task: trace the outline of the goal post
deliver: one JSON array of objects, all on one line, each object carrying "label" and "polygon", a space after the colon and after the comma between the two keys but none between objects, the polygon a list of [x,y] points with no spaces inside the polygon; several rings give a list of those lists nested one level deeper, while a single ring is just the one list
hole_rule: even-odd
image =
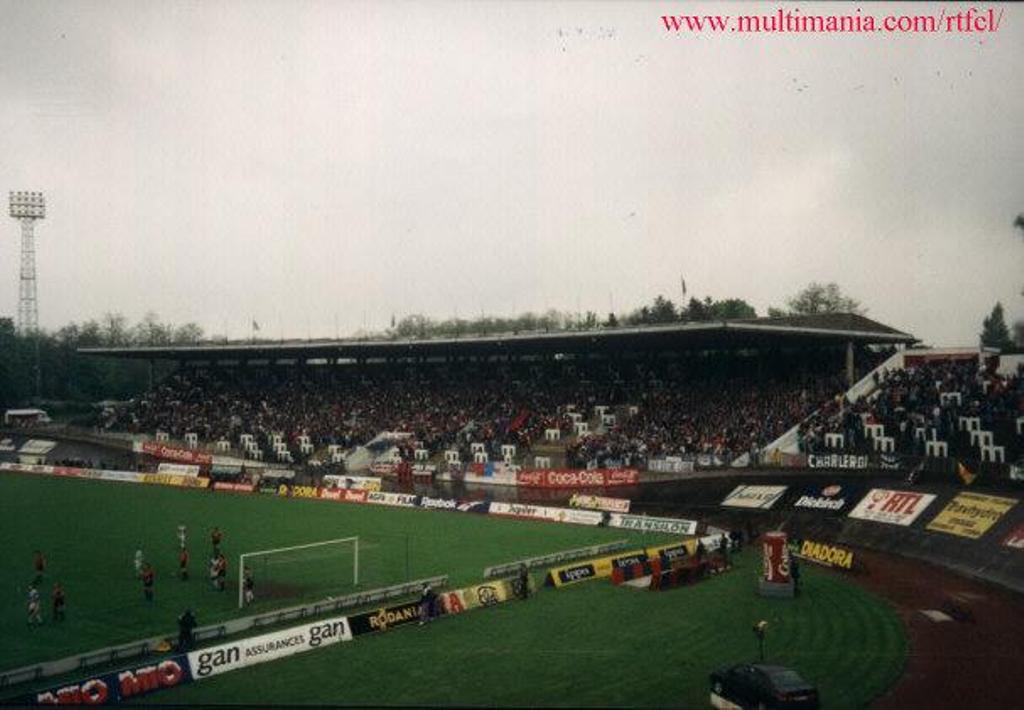
[{"label": "goal post", "polygon": [[[320,562],[324,556],[330,556],[330,546],[346,549],[350,547],[352,551],[352,586],[359,585],[359,536],[353,536],[298,545],[243,553],[239,556],[238,579],[238,608],[244,608],[244,593],[245,571],[248,567],[252,571],[252,563],[262,559],[269,564],[275,563],[272,558],[277,557],[280,564]],[[261,581],[256,579],[257,584]]]}]

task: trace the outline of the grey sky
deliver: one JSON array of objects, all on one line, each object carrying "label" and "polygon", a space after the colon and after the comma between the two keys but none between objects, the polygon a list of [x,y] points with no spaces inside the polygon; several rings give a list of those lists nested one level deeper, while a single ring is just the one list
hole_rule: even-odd
[{"label": "grey sky", "polygon": [[[677,300],[682,272],[692,295],[747,298],[762,313],[810,281],[836,281],[876,318],[937,344],[973,344],[984,315],[1001,299],[1011,317],[1024,317],[1024,243],[1010,225],[1024,206],[1024,80],[1024,6],[1006,5],[1000,32],[981,35],[674,35],[664,31],[664,13],[768,13],[783,5],[692,3],[280,2],[0,2],[0,190],[41,189],[48,195],[48,217],[38,230],[40,324],[48,328],[118,310],[134,320],[153,309],[168,321],[198,321],[208,332],[244,337],[254,316],[267,336],[330,336],[386,326],[391,314],[480,315],[545,309],[623,311],[663,293]],[[0,248],[0,315],[16,314],[18,226],[5,217]],[[864,3],[864,14],[939,12],[938,6]],[[853,12],[857,5],[798,6],[803,14]]]}]

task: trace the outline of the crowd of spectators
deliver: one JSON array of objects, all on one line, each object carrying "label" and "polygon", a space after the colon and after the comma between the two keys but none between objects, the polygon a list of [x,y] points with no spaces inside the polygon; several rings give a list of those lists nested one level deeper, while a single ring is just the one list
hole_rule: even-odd
[{"label": "crowd of spectators", "polygon": [[622,421],[603,434],[581,438],[567,447],[569,466],[608,465],[615,463],[627,466],[644,465],[648,459],[670,456],[710,455],[726,463],[745,453],[755,454],[817,408],[821,402],[845,388],[839,377],[810,376],[796,379],[757,381],[749,377],[686,383],[666,382],[663,386],[640,393],[637,414]]},{"label": "crowd of spectators", "polygon": [[[433,455],[456,448],[464,461],[471,461],[470,443],[483,442],[491,460],[500,460],[502,444],[516,444],[518,456],[528,455],[547,429],[559,429],[566,441],[566,461],[571,466],[619,464],[637,466],[654,457],[708,453],[724,459],[762,448],[843,388],[841,379],[824,371],[809,373],[802,367],[772,367],[773,378],[757,377],[748,362],[725,367],[709,360],[698,366],[594,363],[427,365],[417,367],[294,367],[182,368],[128,406],[107,412],[101,425],[107,429],[146,433],[162,431],[179,441],[192,431],[204,442],[226,439],[237,445],[240,434],[249,433],[266,447],[274,433],[281,433],[294,450],[299,436],[307,435],[316,449],[335,443],[345,449],[367,444],[385,430],[412,434],[396,442],[400,458],[411,462],[416,448],[425,448]],[[618,414],[617,424],[580,438],[571,437],[574,427],[565,405],[572,405],[591,422],[594,405],[605,405]],[[638,408],[633,416],[626,415],[627,404]]]},{"label": "crowd of spectators", "polygon": [[149,433],[162,431],[179,440],[192,431],[203,441],[228,440],[236,443],[240,434],[249,433],[264,443],[277,432],[293,445],[304,434],[316,448],[336,443],[344,449],[367,443],[383,431],[409,432],[412,436],[398,446],[403,458],[412,459],[414,447],[422,447],[433,453],[455,447],[468,457],[471,442],[484,442],[492,455],[499,458],[501,444],[513,444],[525,452],[549,428],[571,429],[571,422],[557,413],[560,405],[576,403],[585,408],[610,395],[606,389],[575,378],[528,368],[449,371],[441,368],[395,372],[382,370],[360,373],[344,368],[309,367],[296,368],[181,369],[144,396],[107,415],[101,425],[107,429]]},{"label": "crowd of spectators", "polygon": [[[982,430],[995,432],[996,442],[1007,447],[1007,460],[1019,452],[1016,419],[1024,413],[1024,383],[1019,372],[1010,376],[999,375],[989,368],[980,368],[976,357],[964,360],[928,361],[901,369],[886,371],[876,377],[876,389],[867,396],[852,403],[841,397],[833,399],[801,424],[799,438],[801,450],[810,453],[826,451],[825,434],[842,433],[845,450],[867,452],[872,445],[865,433],[864,424],[882,424],[885,435],[895,438],[896,453],[923,455],[926,438],[948,442],[951,455],[968,453],[969,433],[960,430],[960,417],[979,417]],[[925,429],[925,438],[914,436],[917,429]],[[958,397],[942,395],[958,393]]]}]

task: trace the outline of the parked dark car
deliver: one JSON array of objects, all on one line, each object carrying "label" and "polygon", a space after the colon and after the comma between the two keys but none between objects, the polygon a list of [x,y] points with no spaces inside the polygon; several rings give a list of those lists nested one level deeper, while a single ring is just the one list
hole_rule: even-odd
[{"label": "parked dark car", "polygon": [[[794,671],[785,667],[760,664],[739,664],[728,668],[717,670],[710,674],[712,701],[715,705],[715,697],[742,708],[797,708],[809,710],[816,710],[820,707],[817,689],[805,681]],[[724,704],[715,707],[729,707]]]}]

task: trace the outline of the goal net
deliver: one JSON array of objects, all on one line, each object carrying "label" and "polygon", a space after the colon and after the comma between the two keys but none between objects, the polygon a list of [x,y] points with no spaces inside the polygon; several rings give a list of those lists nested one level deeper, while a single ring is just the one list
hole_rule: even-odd
[{"label": "goal net", "polygon": [[240,554],[238,570],[238,608],[246,605],[246,587],[251,586],[253,601],[314,598],[351,592],[359,583],[360,561],[360,538],[357,536]]}]

